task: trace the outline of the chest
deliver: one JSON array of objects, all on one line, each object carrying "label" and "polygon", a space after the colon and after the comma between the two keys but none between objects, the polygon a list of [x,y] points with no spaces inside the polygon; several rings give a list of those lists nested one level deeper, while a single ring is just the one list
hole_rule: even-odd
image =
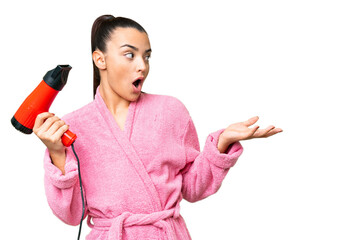
[{"label": "chest", "polygon": [[[177,144],[175,139],[163,135],[164,131],[159,128],[152,128],[148,127],[145,132],[142,127],[135,127],[130,141],[125,139],[125,135],[119,135],[122,137],[114,137],[115,128],[111,130],[105,125],[98,124],[91,126],[91,131],[80,131],[78,142],[79,156],[81,160],[81,167],[84,187],[86,191],[88,205],[92,207],[101,208],[104,213],[116,216],[120,212],[128,210],[127,207],[131,206],[132,211],[142,212],[144,207],[149,205],[149,201],[152,197],[149,191],[149,184],[145,181],[148,177],[156,188],[162,191],[166,191],[175,185],[173,181],[185,163],[181,145]],[[143,166],[143,171],[137,166]],[[89,139],[93,139],[90,144]],[[119,141],[124,141],[120,145]],[[130,154],[133,152],[137,154]]]},{"label": "chest", "polygon": [[127,109],[119,112],[115,115],[113,115],[114,118],[117,124],[120,129],[121,130],[123,131],[125,127],[126,120],[128,115],[129,110]]}]

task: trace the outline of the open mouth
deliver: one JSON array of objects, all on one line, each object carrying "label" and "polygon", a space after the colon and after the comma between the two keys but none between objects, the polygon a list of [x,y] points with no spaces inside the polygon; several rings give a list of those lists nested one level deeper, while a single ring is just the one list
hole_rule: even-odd
[{"label": "open mouth", "polygon": [[136,80],[134,83],[133,81],[133,85],[137,88],[138,86],[141,82],[141,80],[140,79]]}]

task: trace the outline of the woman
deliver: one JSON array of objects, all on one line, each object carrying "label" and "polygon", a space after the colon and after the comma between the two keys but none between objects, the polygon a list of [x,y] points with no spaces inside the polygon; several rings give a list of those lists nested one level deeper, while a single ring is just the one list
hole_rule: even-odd
[{"label": "woman", "polygon": [[45,161],[45,188],[49,204],[55,214],[67,224],[76,225],[80,223],[82,207],[76,159],[72,152],[61,144],[61,136],[71,125],[71,130],[77,134],[76,147],[80,161],[86,204],[85,215],[92,230],[86,239],[191,239],[183,219],[179,213],[179,204],[182,198],[194,202],[205,198],[217,191],[229,169],[235,164],[243,149],[239,141],[248,139],[271,136],[283,130],[271,126],[262,130],[257,126],[250,128],[259,118],[255,117],[243,122],[232,124],[228,128],[219,130],[209,135],[202,152],[200,152],[197,134],[189,113],[183,104],[174,97],[144,93],[141,89],[149,72],[149,61],[151,49],[147,33],[139,24],[130,19],[105,15],[96,19],[92,28],[92,54],[94,70],[94,101],[79,109],[64,116],[62,120],[50,113],[38,114],[33,131],[46,144]]}]

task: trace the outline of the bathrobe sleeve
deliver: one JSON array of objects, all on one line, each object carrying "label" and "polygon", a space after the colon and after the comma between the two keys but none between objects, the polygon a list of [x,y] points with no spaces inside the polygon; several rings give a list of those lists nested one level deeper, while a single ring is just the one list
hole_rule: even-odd
[{"label": "bathrobe sleeve", "polygon": [[210,134],[207,138],[203,151],[201,153],[200,150],[197,133],[192,119],[190,118],[186,127],[183,140],[183,144],[185,152],[186,164],[185,168],[181,170],[183,175],[182,191],[183,197],[190,202],[198,201],[207,197],[212,194],[216,193],[220,187],[223,180],[231,167],[234,166],[243,149],[239,141],[230,145],[225,153],[220,153],[217,147],[220,134],[226,129],[222,129]]},{"label": "bathrobe sleeve", "polygon": [[[72,151],[71,147],[68,148],[66,148],[66,154],[65,175],[63,175],[60,169],[53,165],[49,154],[48,149],[46,149],[45,154],[44,160],[45,176],[44,182],[45,186],[45,191],[48,202],[54,214],[60,219],[67,224],[72,225],[79,225],[82,213],[82,202],[80,190],[77,161]],[[85,209],[84,219],[87,214],[87,209]],[[84,195],[85,198],[85,192]]]}]

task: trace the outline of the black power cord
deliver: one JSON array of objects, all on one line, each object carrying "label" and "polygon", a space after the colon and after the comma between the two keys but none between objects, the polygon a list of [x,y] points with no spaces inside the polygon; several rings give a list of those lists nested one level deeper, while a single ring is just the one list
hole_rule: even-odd
[{"label": "black power cord", "polygon": [[83,219],[85,212],[85,203],[83,194],[82,183],[80,169],[80,164],[79,159],[75,151],[74,146],[74,141],[71,145],[73,152],[77,160],[78,164],[78,169],[79,181],[81,194],[82,202],[82,214],[79,227],[78,237],[77,239],[79,240],[80,238],[82,225]]}]

